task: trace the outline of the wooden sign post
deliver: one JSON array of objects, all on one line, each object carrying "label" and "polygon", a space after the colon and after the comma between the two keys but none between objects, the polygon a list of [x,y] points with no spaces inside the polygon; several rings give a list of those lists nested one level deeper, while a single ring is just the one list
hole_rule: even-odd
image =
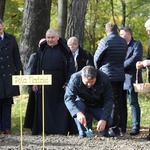
[{"label": "wooden sign post", "polygon": [[[42,85],[42,117],[43,133],[43,150],[44,150],[44,140],[45,142],[44,137],[45,130],[44,128],[45,124],[44,126],[44,85],[51,85],[52,83],[52,76],[49,74],[44,75],[44,71],[42,71],[42,75],[22,75],[21,71],[20,74],[21,75],[13,75],[12,78],[12,85],[19,85],[20,87],[20,91],[21,101],[22,99],[22,85]],[[20,104],[20,134],[21,138],[20,136],[21,142],[21,150],[23,149],[22,144],[22,111],[21,102]]]}]

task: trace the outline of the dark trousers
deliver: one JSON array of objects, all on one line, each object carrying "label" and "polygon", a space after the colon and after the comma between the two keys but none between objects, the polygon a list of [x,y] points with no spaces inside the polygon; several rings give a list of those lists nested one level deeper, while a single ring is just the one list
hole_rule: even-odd
[{"label": "dark trousers", "polygon": [[[80,100],[77,100],[76,103],[77,106],[80,111],[85,115],[87,113],[88,113],[92,116],[97,120],[99,120],[97,121],[101,120],[101,116],[103,112],[103,108],[99,107],[90,107],[86,105],[84,101]],[[85,135],[85,128],[77,119],[76,117],[75,120],[78,130],[80,136],[81,135]],[[111,116],[110,118],[107,122],[106,125],[106,129],[108,126],[109,128],[112,122]]]},{"label": "dark trousers", "polygon": [[121,124],[120,124],[122,116],[122,111],[121,109],[123,104],[122,103],[122,97],[123,85],[123,81],[111,81],[112,87],[113,87],[114,99],[113,104],[112,115],[111,113],[113,121],[112,126],[113,131],[117,134],[119,133],[119,128],[121,128]]},{"label": "dark trousers", "polygon": [[134,89],[132,88],[127,89],[129,90],[124,90],[123,93],[123,104],[122,111],[123,115],[122,120],[122,125],[123,129],[126,129],[127,123],[127,99],[128,97],[129,101],[131,107],[132,119],[132,129],[134,129],[139,130],[140,128],[140,116],[141,112],[140,107],[138,101],[138,93],[134,92]]},{"label": "dark trousers", "polygon": [[4,98],[0,99],[0,130],[5,131],[6,130],[10,130],[11,128],[11,109],[13,101],[12,97],[10,98]]}]

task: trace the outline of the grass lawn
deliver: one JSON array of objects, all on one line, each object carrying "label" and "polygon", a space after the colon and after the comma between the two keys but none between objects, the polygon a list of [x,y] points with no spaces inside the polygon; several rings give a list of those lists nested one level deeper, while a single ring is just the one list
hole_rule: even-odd
[{"label": "grass lawn", "polygon": [[[24,118],[26,111],[27,103],[28,99],[28,95],[23,95],[21,99],[20,96],[14,98],[14,103],[12,107],[12,132],[19,132],[20,130],[20,113],[22,116],[22,125],[24,122]],[[141,128],[146,128],[150,127],[150,93],[146,93],[142,94],[139,94],[139,101],[141,109]],[[128,103],[128,127],[130,128],[132,126],[131,109]],[[30,131],[28,130],[23,128],[23,131]],[[20,107],[21,105],[21,110],[23,111],[20,111]],[[94,125],[95,127],[95,122]]]}]

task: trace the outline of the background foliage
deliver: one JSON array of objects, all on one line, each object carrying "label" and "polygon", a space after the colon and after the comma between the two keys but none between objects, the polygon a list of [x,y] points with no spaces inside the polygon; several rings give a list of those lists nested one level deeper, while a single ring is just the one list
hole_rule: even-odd
[{"label": "background foliage", "polygon": [[[125,11],[125,21],[126,19],[125,25],[129,26],[131,27],[133,31],[133,35],[135,39],[142,42],[144,49],[144,54],[143,56],[145,57],[147,50],[147,44],[148,36],[145,30],[144,24],[146,20],[150,17],[149,6],[150,8],[150,1],[148,0],[106,0],[88,0],[88,3],[86,16],[84,40],[84,48],[91,52],[92,53],[94,53],[97,47],[99,40],[105,36],[104,25],[109,21],[114,21],[117,23],[118,27],[122,27],[123,16],[123,12]],[[17,39],[18,43],[19,43],[21,32],[22,22],[24,3],[24,1],[20,0],[8,0],[10,1],[6,1],[6,7],[4,16],[5,24],[5,29],[6,31],[15,35]],[[57,0],[53,0],[52,2],[50,27],[55,28],[57,29],[58,25],[57,22],[58,22],[57,18],[58,14],[57,7],[58,3]],[[127,9],[123,10],[121,3],[124,3]]]},{"label": "background foliage", "polygon": [[[143,60],[147,53],[148,40],[148,36],[145,30],[144,24],[147,19],[150,18],[150,10],[149,12],[150,4],[150,0],[88,0],[87,13],[86,12],[85,24],[84,33],[85,31],[84,38],[84,48],[94,54],[100,39],[105,36],[104,25],[109,21],[115,21],[120,29],[124,24],[132,28],[134,38],[139,41],[143,44],[144,51]],[[21,34],[22,24],[24,4],[24,0],[7,0],[6,2],[4,18],[5,27],[5,31],[15,35],[19,45]],[[150,115],[149,117],[150,112],[149,108],[150,104],[149,98],[150,100],[149,94],[140,94],[139,99],[141,107],[141,126],[149,127]],[[50,27],[58,29],[58,2],[57,0],[53,0],[51,8],[51,16]],[[20,100],[15,100],[15,104],[13,106],[13,117],[12,124],[13,130],[18,130],[19,122],[19,105]],[[20,101],[23,106],[22,112],[24,117],[26,108],[27,101],[27,97]],[[129,117],[128,122],[128,126],[131,127],[131,110],[128,104],[128,110]]]}]

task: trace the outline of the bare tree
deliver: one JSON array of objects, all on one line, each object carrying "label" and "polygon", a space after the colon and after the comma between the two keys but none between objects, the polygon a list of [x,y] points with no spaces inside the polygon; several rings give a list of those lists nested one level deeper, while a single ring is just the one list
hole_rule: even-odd
[{"label": "bare tree", "polygon": [[67,39],[72,36],[76,36],[79,39],[81,47],[83,45],[84,33],[84,29],[85,17],[87,5],[88,0],[70,0],[70,3],[68,15],[67,25],[66,32],[66,37]]},{"label": "bare tree", "polygon": [[4,20],[3,19],[5,8],[5,6],[6,0],[0,0],[0,19]]},{"label": "bare tree", "polygon": [[24,12],[22,29],[22,33],[20,41],[20,48],[21,58],[23,63],[23,67],[25,70],[28,60],[28,59],[31,53],[35,51],[37,49],[38,43],[41,38],[45,37],[45,33],[48,28],[49,28],[50,20],[50,16],[51,0],[26,0],[25,3]]},{"label": "bare tree", "polygon": [[58,0],[58,31],[59,33],[62,38],[65,38],[65,33],[67,21],[67,4],[68,0]]}]

